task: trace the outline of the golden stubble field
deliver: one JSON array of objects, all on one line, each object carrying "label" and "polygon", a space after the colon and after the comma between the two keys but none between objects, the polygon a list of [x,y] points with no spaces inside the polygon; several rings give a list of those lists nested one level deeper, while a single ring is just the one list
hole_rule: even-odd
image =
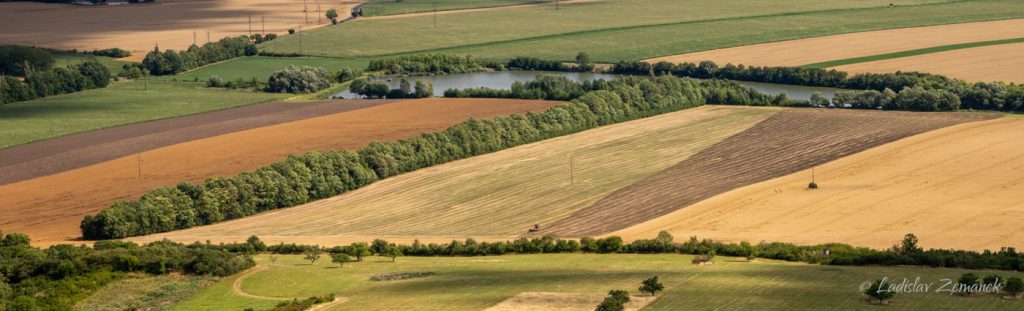
[{"label": "golden stubble field", "polygon": [[943,75],[970,81],[982,81],[986,82],[999,81],[1018,83],[1024,83],[1024,43],[1016,43],[955,50],[921,55],[840,66],[833,68],[852,73],[910,71],[917,71]]},{"label": "golden stubble field", "polygon": [[[207,31],[211,40],[249,33],[249,18],[252,17],[252,33],[276,33],[283,36],[290,27],[298,30],[300,24],[305,30],[331,24],[322,14],[331,8],[337,9],[342,18],[348,17],[351,9],[363,1],[346,0],[162,0],[155,4],[149,4],[97,7],[29,2],[0,3],[0,44],[12,44],[64,49],[90,50],[94,49],[119,48],[130,50],[134,53],[133,59],[141,60],[145,52],[151,50],[157,44],[163,49],[185,49],[193,43],[194,35],[198,44],[207,43]],[[319,1],[320,13],[316,12]]]},{"label": "golden stubble field", "polygon": [[731,191],[638,225],[612,233],[628,239],[648,238],[661,230],[667,230],[677,236],[693,236],[735,242],[784,241],[805,244],[836,242],[879,248],[892,246],[907,233],[916,233],[924,247],[952,248],[973,250],[998,249],[1005,246],[1024,247],[1024,232],[1019,229],[1024,220],[1024,148],[1018,136],[1024,129],[1024,118],[1001,118],[992,120],[961,124],[911,137],[862,152],[816,167],[816,182],[822,187],[817,190],[806,190],[812,172],[805,171]]},{"label": "golden stubble field", "polygon": [[[722,65],[729,63],[762,66],[798,66],[835,60],[875,55],[954,44],[1017,38],[1024,37],[1024,19],[1004,20],[894,29],[888,30],[861,32],[758,44],[690,53],[656,58],[645,60],[649,62],[667,61],[675,63],[710,60]],[[975,63],[989,60],[988,54],[971,53]],[[896,64],[901,60],[895,59]]]}]

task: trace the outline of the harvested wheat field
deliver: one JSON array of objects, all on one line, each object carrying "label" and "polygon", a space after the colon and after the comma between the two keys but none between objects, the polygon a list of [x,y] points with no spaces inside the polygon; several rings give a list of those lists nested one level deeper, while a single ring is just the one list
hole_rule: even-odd
[{"label": "harvested wheat field", "polygon": [[672,166],[692,155],[756,124],[781,110],[772,108],[708,106],[608,126],[444,164],[389,178],[348,193],[298,206],[216,224],[138,238],[139,241],[166,238],[182,241],[240,241],[253,234],[270,243],[295,242],[335,245],[378,238],[400,241],[418,238],[422,241],[450,241],[454,238],[507,239],[522,235],[535,224],[547,225],[590,205],[615,191]]},{"label": "harvested wheat field", "polygon": [[404,101],[232,133],[178,144],[142,152],[139,156],[133,155],[43,177],[0,186],[0,228],[29,234],[35,242],[45,245],[80,237],[79,224],[83,216],[107,207],[116,200],[134,198],[157,187],[173,185],[182,181],[200,182],[210,177],[232,175],[283,159],[290,154],[319,150],[354,150],[376,140],[390,140],[404,138],[428,131],[439,131],[472,117],[482,118],[544,110],[557,102],[493,99],[425,99]]},{"label": "harvested wheat field", "polygon": [[[162,0],[154,4],[144,4],[96,7],[28,2],[0,3],[0,29],[5,29],[0,35],[0,44],[26,45],[62,49],[92,50],[118,47],[132,51],[135,59],[139,60],[158,43],[161,49],[184,49],[193,43],[194,35],[198,45],[207,42],[207,31],[212,41],[229,36],[249,34],[249,18],[252,17],[252,32],[286,34],[289,28],[298,29],[301,24],[305,29],[331,24],[317,12],[315,4],[309,3],[309,20],[307,24],[303,0]],[[321,12],[334,7],[343,17],[362,1],[320,1]]]},{"label": "harvested wheat field", "polygon": [[1024,19],[1005,20],[907,28],[853,33],[759,44],[661,57],[645,60],[649,62],[667,61],[675,63],[710,60],[723,65],[727,63],[766,66],[798,66],[835,60],[875,55],[954,44],[1017,38],[1024,37]]},{"label": "harvested wheat field", "polygon": [[932,130],[965,122],[994,118],[995,114],[886,112],[830,109],[789,109],[774,115],[762,122],[656,174],[618,190],[590,206],[565,217],[536,234],[554,234],[560,236],[592,236],[618,230],[662,216],[727,191],[807,169],[873,147]]},{"label": "harvested wheat field", "polygon": [[943,75],[969,81],[982,81],[986,82],[997,81],[1024,83],[1024,43],[1017,43],[964,49],[899,58],[860,63],[835,67],[834,69],[846,71],[852,73],[878,72],[917,71]]},{"label": "harvested wheat field", "polygon": [[187,116],[145,122],[91,131],[0,149],[0,185],[31,179],[103,162],[149,150],[184,142],[250,129],[386,104],[395,100],[325,100],[310,102],[278,102],[254,105]]},{"label": "harvested wheat field", "polygon": [[[541,292],[525,292],[509,298],[494,306],[485,309],[485,311],[520,311],[524,310],[545,311],[590,311],[603,301],[605,294],[599,294],[565,293]],[[654,296],[645,296],[633,295],[625,306],[624,310],[629,311],[634,311],[642,309],[658,298]]]},{"label": "harvested wheat field", "polygon": [[1024,231],[1020,230],[1024,217],[1024,147],[1018,136],[1024,129],[1024,119],[1003,118],[987,121],[962,124],[911,137],[837,160],[817,167],[815,181],[821,186],[816,190],[806,190],[811,172],[804,171],[727,192],[656,219],[614,233],[630,239],[647,238],[660,230],[667,230],[678,236],[693,236],[728,241],[785,241],[803,244],[836,242],[886,249],[908,233],[916,233],[923,247],[966,249],[972,250],[995,249],[1006,246],[1024,247]]}]

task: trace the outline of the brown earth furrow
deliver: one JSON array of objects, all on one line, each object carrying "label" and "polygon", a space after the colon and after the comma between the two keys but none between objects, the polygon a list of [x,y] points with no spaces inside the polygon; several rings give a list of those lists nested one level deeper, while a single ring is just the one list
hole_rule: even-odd
[{"label": "brown earth furrow", "polygon": [[726,191],[804,170],[873,147],[932,130],[965,122],[996,118],[994,114],[925,113],[805,109],[794,109],[777,114],[747,130],[728,139],[644,180],[618,190],[587,208],[580,210],[550,226],[537,234],[553,234],[561,236],[584,236],[601,234],[625,228],[669,213]]},{"label": "brown earth furrow", "polygon": [[234,132],[375,106],[391,102],[387,100],[329,100],[303,103],[279,102],[249,106],[169,119],[158,120],[98,130],[0,149],[0,185],[21,181],[82,167],[165,146]]}]

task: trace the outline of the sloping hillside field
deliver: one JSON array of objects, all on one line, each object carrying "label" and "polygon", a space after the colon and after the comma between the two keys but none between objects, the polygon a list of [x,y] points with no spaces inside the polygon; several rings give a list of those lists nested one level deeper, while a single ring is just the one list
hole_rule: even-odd
[{"label": "sloping hillside field", "polygon": [[425,99],[403,101],[247,130],[175,144],[55,174],[0,186],[0,227],[7,230],[29,234],[35,243],[45,245],[80,237],[79,224],[83,216],[107,207],[116,200],[133,198],[161,186],[171,186],[183,181],[199,182],[214,176],[230,176],[284,159],[290,154],[324,150],[354,150],[377,140],[393,140],[413,136],[422,132],[442,130],[472,117],[483,118],[533,111],[542,111],[558,102],[541,101],[490,99]]},{"label": "sloping hillside field", "polygon": [[167,237],[176,240],[243,240],[250,235],[259,235],[263,240],[311,243],[330,245],[383,237],[397,241],[396,237],[437,238],[450,241],[452,237],[494,238],[505,239],[523,234],[536,223],[547,225],[588,206],[619,189],[672,166],[692,155],[754,125],[779,111],[775,109],[707,106],[604,127],[424,169],[386,179],[349,193],[299,206],[217,224],[139,238],[143,240]]},{"label": "sloping hillside field", "polygon": [[619,190],[596,203],[569,216],[550,226],[551,230],[542,230],[540,234],[553,233],[560,236],[581,236],[605,233],[660,216],[732,189],[810,168],[863,150],[917,134],[963,122],[988,118],[994,115],[943,113],[921,113],[807,109],[793,109],[779,113],[759,124],[650,177]]},{"label": "sloping hillside field", "polygon": [[911,137],[822,165],[816,169],[818,190],[805,190],[811,173],[804,171],[731,191],[661,217],[614,233],[627,238],[647,238],[661,230],[668,230],[674,234],[730,241],[788,241],[805,244],[837,242],[884,249],[908,232],[916,233],[924,247],[935,247],[978,250],[988,249],[995,250],[1005,246],[1023,247],[1024,234],[1019,227],[1024,217],[1024,150],[1018,136],[1024,131],[1024,120],[1017,118],[1003,118],[994,120],[962,124]]}]

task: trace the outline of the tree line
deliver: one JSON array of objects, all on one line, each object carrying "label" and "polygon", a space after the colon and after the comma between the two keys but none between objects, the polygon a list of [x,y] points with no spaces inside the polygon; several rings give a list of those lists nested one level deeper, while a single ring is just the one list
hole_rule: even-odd
[{"label": "tree line", "polygon": [[[642,62],[619,62],[610,69],[610,73],[636,75],[670,75],[703,79],[723,79],[784,84],[841,88],[874,91],[870,93],[857,93],[842,99],[838,107],[927,111],[951,111],[960,109],[991,110],[1014,112],[1024,112],[1024,86],[999,82],[981,82],[971,83],[938,75],[917,72],[873,73],[850,75],[842,71],[803,67],[760,67],[728,64],[722,67],[711,61],[704,61],[696,64],[660,62],[653,64]],[[888,102],[882,103],[880,97],[886,97]]]},{"label": "tree line", "polygon": [[26,67],[24,81],[12,76],[0,76],[0,104],[4,104],[56,95],[76,92],[89,89],[106,87],[110,83],[111,73],[107,68],[94,59],[89,59],[82,63],[71,65],[67,67],[57,67],[46,70],[36,70],[30,66]]},{"label": "tree line", "polygon": [[[401,79],[398,88],[390,89],[385,83],[368,81],[364,79],[356,79],[349,85],[349,92],[369,98],[387,98],[391,99],[412,98],[425,98],[432,97],[434,92],[432,83],[419,80],[415,80],[415,84],[411,84],[407,79]],[[344,74],[339,74],[339,80],[343,79]]]},{"label": "tree line", "polygon": [[224,38],[215,42],[209,42],[201,46],[192,45],[185,51],[177,51],[170,49],[162,51],[157,47],[148,53],[142,63],[143,67],[153,75],[169,75],[179,73],[212,63],[223,61],[242,56],[251,56],[257,54],[257,49],[248,36],[241,36]]},{"label": "tree line", "polygon": [[97,241],[93,247],[66,245],[55,245],[45,249],[31,247],[29,237],[19,233],[11,233],[6,235],[0,234],[0,303],[1,310],[69,310],[77,302],[128,272],[142,272],[152,274],[178,273],[204,275],[229,276],[254,266],[254,262],[248,254],[231,252],[218,248],[196,243],[187,245],[166,241],[159,241],[140,246],[132,242],[112,241]]},{"label": "tree line", "polygon": [[487,120],[471,119],[440,132],[425,133],[413,138],[388,142],[375,142],[355,152],[343,151],[315,152],[291,156],[283,161],[229,178],[221,177],[213,178],[199,185],[185,183],[152,191],[135,200],[120,201],[94,215],[87,215],[80,224],[85,239],[113,239],[183,229],[251,215],[263,211],[293,206],[353,190],[380,179],[426,167],[605,125],[698,106],[705,104],[705,95],[713,91],[697,80],[667,77],[631,78],[602,82],[599,90],[539,113],[499,117]]},{"label": "tree line", "polygon": [[374,59],[369,62],[368,70],[394,75],[449,74],[453,74],[471,72],[480,70],[484,67],[483,63],[469,56],[465,56],[441,54],[415,54],[417,55],[402,56],[378,59]]}]

